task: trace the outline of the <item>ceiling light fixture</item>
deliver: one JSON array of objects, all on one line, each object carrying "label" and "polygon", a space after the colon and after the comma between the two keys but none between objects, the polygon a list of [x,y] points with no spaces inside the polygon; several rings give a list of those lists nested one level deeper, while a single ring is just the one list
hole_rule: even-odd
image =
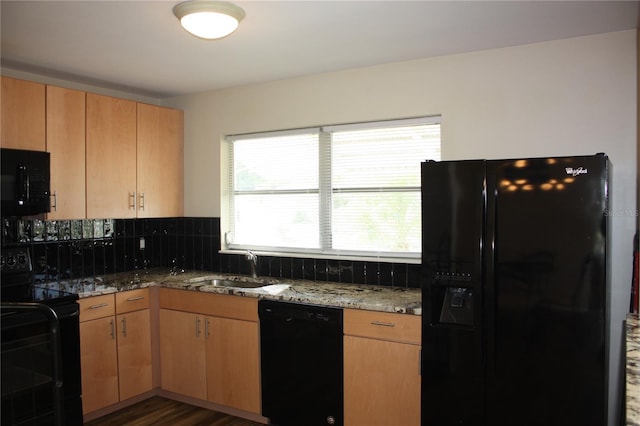
[{"label": "ceiling light fixture", "polygon": [[194,0],[181,3],[173,7],[173,13],[180,21],[182,26],[189,32],[198,37],[206,39],[216,39],[224,37],[235,31],[241,21],[245,16],[244,10],[232,3],[221,1]]}]

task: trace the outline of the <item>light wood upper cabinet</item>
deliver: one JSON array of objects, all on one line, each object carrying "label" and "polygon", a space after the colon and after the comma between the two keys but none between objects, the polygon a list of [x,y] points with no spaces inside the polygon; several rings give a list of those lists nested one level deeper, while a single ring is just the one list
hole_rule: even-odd
[{"label": "light wood upper cabinet", "polygon": [[1,81],[1,93],[0,145],[4,148],[22,149],[40,151],[45,151],[45,85],[38,83],[2,76]]},{"label": "light wood upper cabinet", "polygon": [[132,101],[88,93],[86,101],[86,170],[87,218],[132,218],[136,216],[136,103]]},{"label": "light wood upper cabinet", "polygon": [[0,146],[7,148],[47,151],[51,153],[51,212],[46,216],[49,220],[152,217],[183,217],[184,169],[184,126],[183,111],[140,103],[134,101],[68,89],[2,76],[0,134]]},{"label": "light wood upper cabinet", "polygon": [[137,107],[137,217],[178,217],[183,215],[183,111],[139,103]]},{"label": "light wood upper cabinet", "polygon": [[420,375],[421,327],[419,316],[344,309],[344,408],[345,426],[386,426],[391,425],[420,426],[420,405],[421,383]]},{"label": "light wood upper cabinet", "polygon": [[52,196],[51,211],[47,215],[47,219],[51,220],[68,219],[82,219],[86,217],[85,176],[85,92],[52,86],[46,86],[46,149],[50,153],[51,163],[51,192]]}]

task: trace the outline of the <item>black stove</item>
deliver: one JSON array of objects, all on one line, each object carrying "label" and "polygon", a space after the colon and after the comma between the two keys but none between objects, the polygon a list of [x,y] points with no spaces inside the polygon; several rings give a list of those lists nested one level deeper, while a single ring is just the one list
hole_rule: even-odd
[{"label": "black stove", "polygon": [[29,251],[27,247],[2,248],[0,256],[1,275],[0,288],[1,343],[1,362],[2,368],[1,381],[2,397],[1,424],[6,425],[79,425],[83,424],[81,392],[78,294],[67,291],[57,283],[35,284],[33,270]]},{"label": "black stove", "polygon": [[55,288],[43,286],[36,286],[33,287],[30,295],[31,301],[47,304],[53,306],[62,303],[67,303],[71,301],[79,300],[77,294]]},{"label": "black stove", "polygon": [[66,286],[60,284],[56,282],[44,284],[35,284],[33,269],[28,249],[26,248],[11,248],[3,250],[0,256],[0,264],[2,280],[0,298],[2,302],[28,302],[43,303],[52,306],[72,302],[78,300],[78,295],[74,293],[67,291]]}]

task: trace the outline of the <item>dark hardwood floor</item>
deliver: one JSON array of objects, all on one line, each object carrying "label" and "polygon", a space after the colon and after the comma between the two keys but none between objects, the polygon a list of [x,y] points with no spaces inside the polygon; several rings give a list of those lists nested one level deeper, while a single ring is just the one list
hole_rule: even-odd
[{"label": "dark hardwood floor", "polygon": [[136,426],[162,425],[172,426],[262,426],[260,423],[197,407],[156,396],[126,408],[86,423],[85,426],[119,426],[123,425]]}]

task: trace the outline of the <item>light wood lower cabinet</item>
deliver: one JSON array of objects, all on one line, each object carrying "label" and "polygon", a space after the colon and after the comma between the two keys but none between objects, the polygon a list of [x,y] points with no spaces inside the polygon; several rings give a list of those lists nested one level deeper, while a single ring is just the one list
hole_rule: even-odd
[{"label": "light wood lower cabinet", "polygon": [[[159,383],[164,391],[258,415],[261,411],[259,333],[257,299],[253,298],[160,288],[157,303],[149,304],[149,291],[145,289],[81,299],[81,353],[84,414],[89,413],[150,391],[153,387],[151,346],[151,306],[157,307],[157,349],[159,356]],[[421,322],[419,316],[344,309],[344,410],[345,426],[418,426],[420,422],[420,376]]]},{"label": "light wood lower cabinet", "polygon": [[188,312],[183,312],[166,309],[160,309],[159,321],[160,337],[160,365],[161,387],[165,390],[200,399],[206,399],[205,350],[205,341],[202,331],[204,316]]},{"label": "light wood lower cabinet", "polygon": [[152,385],[151,327],[150,322],[149,293],[147,289],[139,289],[119,293],[80,299],[80,336],[83,408],[83,413],[89,413],[151,390]]},{"label": "light wood lower cabinet", "polygon": [[83,403],[83,414],[88,413],[115,403],[119,401],[118,382],[117,346],[115,332],[115,316],[110,316],[80,323],[80,339]]},{"label": "light wood lower cabinet", "polygon": [[115,302],[113,294],[80,299],[80,308],[80,342],[83,413],[85,414],[115,403],[119,401],[117,351],[115,309]]},{"label": "light wood lower cabinet", "polygon": [[345,309],[344,314],[344,406],[345,426],[386,426],[391,425],[414,426],[420,425],[420,402],[421,382],[420,375],[421,325],[419,316],[353,310]]},{"label": "light wood lower cabinet", "polygon": [[236,409],[258,414],[261,410],[260,387],[259,331],[257,313],[257,299],[215,294],[208,294],[170,289],[160,289],[160,353],[161,387],[165,390],[208,401]]},{"label": "light wood lower cabinet", "polygon": [[259,388],[260,381],[259,342],[259,328],[256,322],[214,317],[206,317],[208,334],[206,347],[207,351],[207,392],[208,400],[223,405],[254,413],[261,413],[261,402]]},{"label": "light wood lower cabinet", "polygon": [[150,309],[146,309],[123,314],[117,316],[118,368],[120,401],[139,395],[152,389],[151,335],[150,320]]}]

